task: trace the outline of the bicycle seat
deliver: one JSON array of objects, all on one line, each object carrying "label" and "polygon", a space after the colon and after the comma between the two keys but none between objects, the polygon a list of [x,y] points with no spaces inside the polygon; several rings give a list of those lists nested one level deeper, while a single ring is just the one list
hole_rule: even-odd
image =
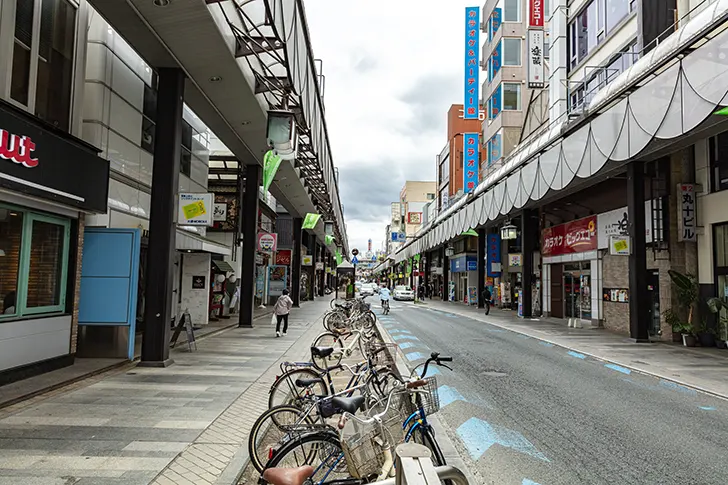
[{"label": "bicycle seat", "polygon": [[296,379],[295,384],[298,387],[303,388],[311,386],[320,382],[322,382],[322,378],[300,378]]},{"label": "bicycle seat", "polygon": [[263,479],[273,485],[303,485],[307,479],[313,475],[314,471],[313,467],[309,466],[303,466],[296,468],[272,468],[266,469],[263,473]]},{"label": "bicycle seat", "polygon": [[332,398],[331,403],[337,408],[343,411],[347,412],[351,414],[355,414],[362,406],[365,402],[365,396],[355,396],[353,397],[336,397]]},{"label": "bicycle seat", "polygon": [[313,356],[324,358],[329,356],[334,352],[334,348],[332,347],[311,347],[311,351]]}]

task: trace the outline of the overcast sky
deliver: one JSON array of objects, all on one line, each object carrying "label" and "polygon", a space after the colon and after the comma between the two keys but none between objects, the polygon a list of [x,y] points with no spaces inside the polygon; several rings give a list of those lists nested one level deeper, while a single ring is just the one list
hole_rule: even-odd
[{"label": "overcast sky", "polygon": [[373,238],[373,250],[381,247],[390,212],[390,203],[396,200],[406,180],[435,180],[435,158],[446,143],[446,114],[451,104],[463,103],[464,7],[483,3],[460,0],[306,0],[305,5],[315,57],[323,60],[323,72],[326,78],[325,95],[326,118],[334,161],[340,172],[339,182],[350,245],[366,252],[366,239]]}]

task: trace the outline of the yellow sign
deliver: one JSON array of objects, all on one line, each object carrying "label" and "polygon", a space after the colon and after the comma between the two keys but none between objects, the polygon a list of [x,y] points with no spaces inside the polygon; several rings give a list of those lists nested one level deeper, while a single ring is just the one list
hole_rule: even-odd
[{"label": "yellow sign", "polygon": [[626,241],[624,240],[616,240],[614,243],[614,247],[615,251],[620,252],[628,249],[628,245]]},{"label": "yellow sign", "polygon": [[183,206],[183,211],[186,219],[192,219],[198,217],[207,213],[204,202],[205,201],[199,200],[190,204]]}]

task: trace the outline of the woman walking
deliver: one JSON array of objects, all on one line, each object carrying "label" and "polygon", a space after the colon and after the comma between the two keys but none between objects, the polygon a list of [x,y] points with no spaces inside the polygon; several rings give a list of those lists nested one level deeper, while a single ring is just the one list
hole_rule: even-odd
[{"label": "woman walking", "polygon": [[293,305],[293,302],[289,296],[289,290],[284,289],[281,296],[278,299],[274,307],[274,311],[277,320],[276,329],[276,337],[281,337],[280,326],[283,321],[283,336],[287,335],[289,313]]}]

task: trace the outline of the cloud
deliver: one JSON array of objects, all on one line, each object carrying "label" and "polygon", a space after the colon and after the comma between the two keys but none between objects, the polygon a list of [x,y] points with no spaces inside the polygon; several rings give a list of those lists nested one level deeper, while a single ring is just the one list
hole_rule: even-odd
[{"label": "cloud", "polygon": [[340,194],[344,207],[350,247],[366,248],[367,239],[373,238],[375,248],[380,247],[390,215],[390,204],[398,199],[400,191],[406,180],[435,180],[435,158],[445,144],[447,112],[452,104],[463,103],[464,8],[472,4],[472,0],[371,0],[364,2],[333,0],[306,1],[306,11],[315,57],[323,60],[323,73],[326,77],[325,113],[334,162],[340,171]]}]

